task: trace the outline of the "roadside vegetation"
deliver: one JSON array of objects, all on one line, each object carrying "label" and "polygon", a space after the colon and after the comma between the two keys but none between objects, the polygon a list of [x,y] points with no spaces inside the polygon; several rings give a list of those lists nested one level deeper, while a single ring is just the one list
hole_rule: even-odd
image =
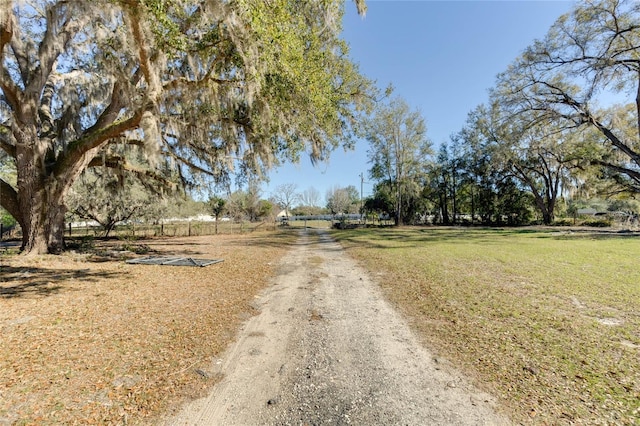
[{"label": "roadside vegetation", "polygon": [[426,344],[464,370],[480,386],[494,393],[509,410],[513,419],[526,424],[637,424],[640,418],[640,315],[640,271],[637,267],[637,257],[640,252],[640,236],[624,233],[516,228],[511,229],[431,228],[363,229],[334,232],[335,236],[348,251],[378,277],[384,293],[405,315]]}]

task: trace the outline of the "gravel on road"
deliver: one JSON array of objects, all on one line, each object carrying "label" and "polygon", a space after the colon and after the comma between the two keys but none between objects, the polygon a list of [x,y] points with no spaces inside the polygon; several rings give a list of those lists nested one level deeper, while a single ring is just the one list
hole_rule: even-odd
[{"label": "gravel on road", "polygon": [[348,256],[326,231],[306,229],[301,231],[297,244],[283,260],[274,283],[254,303],[260,313],[246,322],[235,343],[211,368],[210,374],[223,374],[223,378],[208,397],[190,403],[176,416],[167,420],[166,425],[490,425],[509,425],[509,420],[498,412],[493,397],[477,389],[443,359],[437,358],[418,342],[406,322],[383,298],[374,280]]}]

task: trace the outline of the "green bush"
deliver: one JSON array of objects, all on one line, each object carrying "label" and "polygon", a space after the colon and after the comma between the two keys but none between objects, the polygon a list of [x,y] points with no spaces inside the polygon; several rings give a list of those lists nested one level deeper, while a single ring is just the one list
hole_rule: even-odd
[{"label": "green bush", "polygon": [[613,221],[612,220],[607,218],[597,219],[593,218],[595,219],[588,219],[582,222],[583,227],[584,226],[595,227],[608,227],[612,226]]},{"label": "green bush", "polygon": [[555,226],[570,226],[574,225],[574,220],[571,218],[559,218],[555,220],[554,221],[552,225]]}]

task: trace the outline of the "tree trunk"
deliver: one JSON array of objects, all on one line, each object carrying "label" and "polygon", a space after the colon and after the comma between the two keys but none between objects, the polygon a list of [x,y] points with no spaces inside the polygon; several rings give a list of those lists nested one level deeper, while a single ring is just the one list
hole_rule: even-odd
[{"label": "tree trunk", "polygon": [[21,216],[18,220],[22,228],[23,233],[21,250],[23,254],[30,255],[52,253],[58,253],[65,249],[64,238],[64,220],[66,208],[60,196],[48,197],[44,186],[32,185],[31,188],[22,185],[19,200]]},{"label": "tree trunk", "polygon": [[397,202],[396,211],[396,220],[395,222],[396,226],[402,226],[403,224],[402,211],[401,202],[402,202],[400,189],[398,185],[397,199],[396,202]]},{"label": "tree trunk", "polygon": [[110,221],[103,225],[102,225],[105,231],[103,235],[103,236],[106,240],[113,229],[114,229],[117,222],[114,220],[110,220]]},{"label": "tree trunk", "polygon": [[18,170],[17,193],[17,203],[19,207],[19,217],[16,218],[21,225],[23,234],[21,252],[26,255],[31,255],[61,252],[65,248],[64,239],[64,221],[66,210],[64,202],[64,197],[84,166],[85,162],[79,162],[66,170],[61,175],[57,176],[47,166],[46,146],[48,145],[46,140],[38,140],[36,136],[31,139],[26,131],[21,135],[32,142],[25,146],[18,146],[17,165]]},{"label": "tree trunk", "polygon": [[64,221],[66,210],[67,210],[63,200],[59,200],[56,204],[49,204],[48,211],[49,220],[47,225],[48,227],[47,234],[48,232],[48,244],[47,251],[50,253],[59,253],[65,249],[66,247],[64,240]]},{"label": "tree trunk", "polygon": [[476,208],[475,205],[475,198],[473,188],[472,186],[470,190],[471,192],[471,224],[474,225],[475,223]]},{"label": "tree trunk", "polygon": [[21,133],[23,146],[18,145],[16,149],[20,151],[16,157],[18,173],[17,188],[17,200],[19,208],[19,215],[17,219],[22,229],[22,242],[21,251],[26,254],[43,254],[48,252],[48,238],[46,230],[46,217],[45,206],[47,201],[44,187],[45,179],[45,173],[43,169],[44,161],[43,151],[37,141],[36,132],[28,128]]},{"label": "tree trunk", "polygon": [[442,218],[442,225],[450,225],[448,206],[447,187],[445,185],[441,187],[439,198],[440,198],[440,207]]},{"label": "tree trunk", "polygon": [[457,225],[457,217],[458,213],[457,208],[457,185],[456,174],[457,172],[454,167],[453,169],[452,167],[452,175],[451,173],[452,178],[451,197],[452,203],[453,217],[452,219],[453,225]]},{"label": "tree trunk", "polygon": [[543,225],[552,225],[554,218],[554,203],[550,200],[545,201],[545,199],[536,192],[534,194],[536,204],[542,215]]}]

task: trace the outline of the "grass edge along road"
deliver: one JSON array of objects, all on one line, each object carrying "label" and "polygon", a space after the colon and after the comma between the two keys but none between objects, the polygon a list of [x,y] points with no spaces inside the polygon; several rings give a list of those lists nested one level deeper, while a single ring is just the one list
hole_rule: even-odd
[{"label": "grass edge along road", "polygon": [[637,261],[640,250],[640,237],[617,234],[585,233],[527,228],[502,229],[408,228],[395,229],[362,229],[334,232],[334,237],[378,279],[385,294],[407,317],[420,336],[442,356],[454,362],[480,385],[500,398],[514,420],[530,424],[638,424],[640,417],[640,271]]}]

